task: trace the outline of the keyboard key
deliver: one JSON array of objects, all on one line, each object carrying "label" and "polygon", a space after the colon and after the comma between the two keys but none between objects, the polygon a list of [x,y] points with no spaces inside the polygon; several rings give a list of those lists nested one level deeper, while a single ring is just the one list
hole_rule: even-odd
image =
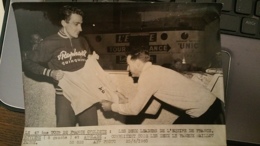
[{"label": "keyboard key", "polygon": [[242,25],[242,27],[241,32],[243,33],[255,35],[257,34],[257,30],[259,26],[259,20],[252,18],[243,18]]},{"label": "keyboard key", "polygon": [[220,17],[220,29],[225,30],[231,31],[234,32],[239,32],[240,28],[241,18],[236,16],[222,14]]},{"label": "keyboard key", "polygon": [[252,10],[253,2],[252,0],[237,0],[236,6],[236,10],[234,10],[238,13],[245,14],[251,14]]},{"label": "keyboard key", "polygon": [[260,16],[260,1],[257,1],[256,8],[256,12],[254,13],[258,16]]},{"label": "keyboard key", "polygon": [[233,0],[218,0],[215,2],[220,3],[224,4],[223,5],[223,6],[222,10],[225,11],[232,11],[233,9]]},{"label": "keyboard key", "polygon": [[197,3],[211,3],[215,2],[215,0],[196,0]]}]

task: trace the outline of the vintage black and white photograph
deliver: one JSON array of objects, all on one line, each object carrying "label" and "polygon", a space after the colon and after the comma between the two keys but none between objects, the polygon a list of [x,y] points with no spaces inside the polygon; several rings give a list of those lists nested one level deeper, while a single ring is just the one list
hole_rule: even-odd
[{"label": "vintage black and white photograph", "polygon": [[44,3],[13,3],[13,7],[17,25],[22,60],[25,103],[26,127],[69,127],[123,125],[174,125],[225,125],[225,119],[224,108],[225,104],[219,28],[219,21],[221,5],[215,4],[182,4],[147,2],[130,2],[105,3],[91,2],[66,3],[62,2]]}]

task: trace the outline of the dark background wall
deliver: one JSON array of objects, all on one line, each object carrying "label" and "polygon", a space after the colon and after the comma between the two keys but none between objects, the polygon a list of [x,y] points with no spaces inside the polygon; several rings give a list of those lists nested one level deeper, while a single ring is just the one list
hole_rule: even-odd
[{"label": "dark background wall", "polygon": [[[67,4],[76,6],[84,11],[84,21],[82,27],[83,29],[82,36],[89,36],[90,43],[97,51],[101,49],[107,49],[108,45],[115,45],[114,36],[110,37],[104,35],[124,33],[130,34],[133,33],[148,33],[155,32],[160,37],[162,33],[169,35],[168,40],[157,39],[153,44],[165,45],[169,45],[170,49],[174,52],[181,55],[171,55],[174,56],[184,56],[179,53],[185,52],[180,50],[180,48],[176,47],[178,42],[175,32],[184,31],[184,33],[188,32],[199,31],[203,32],[203,35],[194,36],[184,43],[195,43],[190,41],[200,41],[200,47],[198,48],[202,54],[206,54],[200,62],[201,65],[206,66],[210,64],[211,60],[220,49],[219,31],[219,17],[220,5],[202,4],[197,5],[191,4],[180,4],[158,3],[79,3],[14,3],[13,6],[17,23],[20,45],[22,51],[31,49],[30,42],[30,35],[34,33],[38,33],[44,38],[52,34],[57,33],[60,27],[59,10],[60,7]],[[98,49],[96,39],[90,37],[96,37],[95,34],[102,35],[107,39],[103,45]],[[171,61],[161,61],[159,64],[171,63]],[[195,55],[191,60],[190,63],[199,57]],[[179,58],[168,56],[168,58],[177,59],[184,59],[180,57]],[[194,53],[194,51],[188,51],[190,54]],[[208,40],[204,42],[205,38]],[[175,37],[171,37],[172,34]]]}]

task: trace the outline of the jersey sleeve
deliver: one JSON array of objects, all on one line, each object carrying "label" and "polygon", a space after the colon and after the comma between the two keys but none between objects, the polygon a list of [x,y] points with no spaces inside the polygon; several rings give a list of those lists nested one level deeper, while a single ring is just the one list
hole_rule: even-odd
[{"label": "jersey sleeve", "polygon": [[51,59],[52,55],[53,47],[55,47],[46,41],[43,41],[37,46],[35,50],[27,52],[26,55],[26,56],[23,62],[23,67],[27,70],[35,74],[42,75],[50,76],[50,75],[52,71],[51,69],[48,69],[41,65],[41,63],[45,63],[49,61]]}]

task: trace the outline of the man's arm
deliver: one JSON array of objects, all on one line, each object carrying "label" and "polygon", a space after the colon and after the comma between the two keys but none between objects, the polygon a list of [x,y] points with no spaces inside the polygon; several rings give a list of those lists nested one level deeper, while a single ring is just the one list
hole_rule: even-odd
[{"label": "man's arm", "polygon": [[38,75],[44,75],[50,77],[51,77],[56,80],[60,80],[63,77],[64,73],[60,70],[53,70],[46,68],[39,64],[39,62],[44,62],[50,59],[51,54],[49,53],[47,48],[45,47],[45,43],[41,43],[35,50],[28,52],[27,52],[26,56],[23,61],[23,66],[26,70]]},{"label": "man's arm", "polygon": [[63,78],[64,74],[64,72],[60,70],[54,70],[48,69],[40,65],[39,64],[27,59],[25,59],[23,63],[24,67],[31,72],[35,74],[49,76],[47,77],[51,77],[56,80],[61,80],[59,79]]},{"label": "man's arm", "polygon": [[115,103],[113,103],[109,101],[101,101],[102,107],[105,111],[111,111],[117,112],[123,115],[138,115],[147,103],[153,94],[158,90],[158,86],[160,86],[159,82],[155,83],[155,80],[151,81],[149,77],[144,77],[143,79],[139,79],[138,83],[138,87],[136,96],[132,98],[128,98],[129,102],[125,104]]}]

